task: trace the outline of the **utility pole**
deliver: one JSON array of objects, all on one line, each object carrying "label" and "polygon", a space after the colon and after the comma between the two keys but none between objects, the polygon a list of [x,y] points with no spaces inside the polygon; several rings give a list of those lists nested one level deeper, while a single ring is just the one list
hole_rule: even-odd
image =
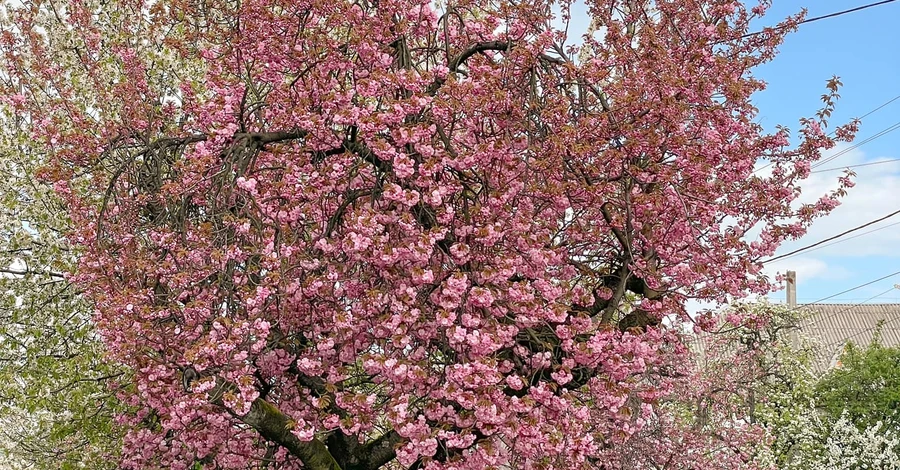
[{"label": "utility pole", "polygon": [[797,302],[797,285],[796,272],[788,270],[786,274],[786,298],[787,306],[792,309],[796,308]]},{"label": "utility pole", "polygon": [[[797,281],[796,272],[789,270],[786,274],[786,299],[787,305],[790,310],[793,310],[797,308]],[[792,347],[797,348],[800,346],[800,341],[798,331],[799,325],[794,324],[790,327],[788,339],[789,343]]]}]

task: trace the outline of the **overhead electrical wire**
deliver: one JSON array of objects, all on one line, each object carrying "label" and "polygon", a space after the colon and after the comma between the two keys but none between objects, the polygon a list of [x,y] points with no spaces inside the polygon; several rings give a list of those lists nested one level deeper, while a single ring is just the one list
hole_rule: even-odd
[{"label": "overhead electrical wire", "polygon": [[[847,302],[867,302],[873,299],[870,297],[845,297],[840,300]],[[885,297],[881,295],[877,297],[881,300],[888,300],[895,301],[900,300],[900,297],[893,296],[889,297]],[[798,300],[804,300],[814,298],[812,297],[798,297]],[[900,290],[898,290],[898,294],[900,294]],[[891,289],[894,290],[894,288]]]},{"label": "overhead electrical wire", "polygon": [[846,10],[833,13],[811,18],[804,20],[799,23],[800,24],[808,23],[820,20],[838,16],[882,5],[894,2],[895,0],[884,0],[882,1],[864,5]]},{"label": "overhead electrical wire", "polygon": [[[860,331],[845,338],[841,341],[828,344],[825,348],[830,348],[831,346],[835,346],[843,342],[845,343],[852,338],[859,336],[863,334],[874,330],[879,327],[895,321],[900,320],[900,316],[881,322],[874,327],[867,328]],[[852,306],[823,318],[823,320],[839,314],[845,313],[870,301],[896,289],[896,287],[892,287],[892,288],[880,294],[874,296],[858,304]],[[811,325],[816,323],[814,320]]]},{"label": "overhead electrical wire", "polygon": [[[898,321],[900,317],[895,317],[881,322],[874,327],[868,328],[851,335],[844,339],[844,343],[853,338],[874,330],[885,325]],[[841,344],[841,342],[834,343],[830,343],[825,347],[828,348]]]},{"label": "overhead electrical wire", "polygon": [[883,136],[900,128],[900,122],[898,122],[885,129],[859,142],[832,155],[827,158],[815,163],[811,167],[813,169],[832,161],[858,148],[863,145]]},{"label": "overhead electrical wire", "polygon": [[[816,168],[816,167],[846,153],[885,134],[897,129],[891,129],[900,123],[894,125],[869,138],[862,142],[860,142],[849,148],[839,151],[836,155],[832,156],[825,160],[816,163],[811,166],[811,168]],[[859,117],[860,120],[871,115],[887,106],[900,98],[899,94]],[[753,175],[773,165],[773,162],[770,162],[765,165],[754,170]],[[834,130],[827,135],[830,135],[834,134]],[[831,171],[831,169],[827,170],[819,170],[822,171]],[[812,171],[809,173],[815,173],[818,171]]]},{"label": "overhead electrical wire", "polygon": [[763,264],[767,264],[777,260],[785,258],[811,249],[828,242],[842,237],[848,234],[872,225],[900,214],[900,210],[896,210],[896,211],[874,220],[868,222],[845,231],[833,236],[812,244],[805,246],[784,254],[770,258],[761,262]]},{"label": "overhead electrical wire", "polygon": [[900,95],[898,95],[879,106],[867,113],[859,117],[858,119],[863,119],[885,107],[891,103],[899,99],[900,99]]},{"label": "overhead electrical wire", "polygon": [[[895,272],[879,278],[828,296],[809,303],[800,304],[788,310],[789,313],[807,307],[823,303],[825,301],[856,290],[890,278],[895,276],[900,275],[900,271]],[[848,308],[821,318],[815,319],[807,326],[810,326],[852,309],[884,295],[896,289],[896,286],[892,286],[891,288],[874,296],[868,298],[862,302],[854,305]]]},{"label": "overhead electrical wire", "polygon": [[[892,3],[897,0],[883,0],[883,1],[872,3],[849,9],[803,20],[796,24],[799,25],[839,16],[886,4]],[[763,33],[765,30],[744,34],[742,38],[752,37]]]},{"label": "overhead electrical wire", "polygon": [[838,171],[853,168],[864,167],[868,166],[884,164],[896,162],[900,161],[900,158],[895,158],[893,159],[883,160],[860,164],[849,165],[842,167],[836,167],[818,170],[812,171],[809,173],[811,174],[829,172],[834,171]]},{"label": "overhead electrical wire", "polygon": [[809,306],[819,304],[825,301],[844,294],[850,292],[854,291],[867,286],[895,276],[900,275],[900,271],[896,271],[896,272],[883,276],[879,278],[837,293],[828,296],[817,300],[813,302],[798,305],[790,310],[793,311]]},{"label": "overhead electrical wire", "polygon": [[[805,325],[800,328],[810,328],[817,324],[848,312],[888,293],[896,289],[896,287],[892,287],[885,291],[868,298],[859,303],[850,306],[837,312],[828,315],[823,317],[813,319],[809,324]],[[850,339],[873,329],[875,328],[868,328],[849,336],[843,339],[845,342]],[[835,343],[831,343],[825,346],[827,348],[839,344],[839,342]]]},{"label": "overhead electrical wire", "polygon": [[806,327],[809,327],[816,324],[852,310],[897,289],[893,285],[892,287],[880,293],[870,297],[858,303],[851,305],[848,307],[834,313],[818,318],[813,319]]},{"label": "overhead electrical wire", "polygon": [[790,258],[810,251],[814,251],[850,240],[856,238],[875,232],[895,226],[900,225],[900,222],[896,222],[882,227],[877,228],[846,238],[837,240],[831,243],[828,243],[824,245],[818,246],[814,248],[810,248],[800,253],[784,256],[782,259]]}]

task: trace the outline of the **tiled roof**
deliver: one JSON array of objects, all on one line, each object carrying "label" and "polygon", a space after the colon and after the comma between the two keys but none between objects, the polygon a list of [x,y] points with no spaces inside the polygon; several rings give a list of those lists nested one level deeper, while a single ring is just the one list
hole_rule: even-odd
[{"label": "tiled roof", "polygon": [[[889,347],[900,347],[900,304],[814,304],[798,306],[808,314],[799,323],[800,334],[809,340],[815,352],[812,368],[817,373],[821,373],[834,366],[845,344],[850,341],[857,345],[866,346],[871,342],[880,322],[882,326],[880,332],[882,344]],[[698,360],[704,361],[711,344],[711,336],[704,334],[689,337],[690,347],[699,354]]]},{"label": "tiled roof", "polygon": [[823,371],[831,366],[845,344],[850,341],[858,345],[868,345],[877,331],[879,322],[883,324],[881,331],[881,341],[885,346],[900,347],[900,304],[815,304],[800,307],[811,315],[799,323],[801,334],[811,339],[817,347],[818,352],[814,367],[818,371]]}]

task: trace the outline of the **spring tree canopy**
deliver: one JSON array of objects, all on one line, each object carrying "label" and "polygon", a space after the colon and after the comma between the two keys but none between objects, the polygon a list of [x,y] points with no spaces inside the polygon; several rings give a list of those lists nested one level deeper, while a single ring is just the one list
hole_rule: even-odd
[{"label": "spring tree canopy", "polygon": [[[764,86],[750,70],[774,57],[775,49],[801,15],[749,36],[749,23],[767,9],[731,0],[588,0],[593,27],[579,48],[566,46],[569,5],[539,0],[257,0],[209,2],[188,0],[27,0],[5,5],[1,36],[3,104],[51,163],[40,173],[64,200],[73,226],[68,240],[82,252],[73,281],[96,308],[93,319],[112,360],[135,372],[134,387],[120,387],[120,398],[130,411],[118,419],[128,428],[122,465],[127,468],[306,468],[318,470],[541,468],[733,468],[749,465],[742,445],[759,436],[742,420],[710,432],[668,403],[702,393],[681,334],[687,298],[717,301],[771,289],[759,265],[781,242],[801,235],[812,220],[834,208],[850,180],[812,205],[791,204],[821,151],[853,137],[854,123],[825,132],[839,83],[832,79],[818,114],[802,121],[793,146],[786,127],[768,135],[755,121],[750,95]],[[753,172],[760,157],[773,163],[766,176]],[[762,230],[755,242],[743,238],[752,227]],[[708,328],[710,317],[700,316],[695,327]]]},{"label": "spring tree canopy", "polygon": [[35,169],[45,164],[43,146],[36,144],[25,129],[18,129],[15,116],[6,109],[0,115],[3,131],[0,135],[0,186],[0,463],[4,470],[23,468],[31,470],[85,468],[103,470],[115,468],[122,428],[114,424],[119,405],[109,382],[123,374],[113,362],[103,360],[102,343],[90,321],[92,308],[65,277],[79,258],[65,238],[69,221],[51,185],[36,178]]}]

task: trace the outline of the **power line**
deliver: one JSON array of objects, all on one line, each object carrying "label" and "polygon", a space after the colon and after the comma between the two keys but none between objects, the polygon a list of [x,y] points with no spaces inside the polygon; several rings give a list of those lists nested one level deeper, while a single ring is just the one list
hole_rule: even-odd
[{"label": "power line", "polygon": [[[866,329],[849,336],[843,340],[844,343],[852,338],[856,337],[865,333],[875,330],[875,329],[896,321],[900,320],[900,316],[895,318],[889,319],[879,323],[879,324],[874,327]],[[832,343],[826,346],[827,348],[841,344],[840,341],[836,343]]]},{"label": "power line", "polygon": [[900,275],[900,270],[882,277],[840,292],[817,300],[813,302],[799,305],[791,309],[790,311],[798,310],[798,309],[812,305],[818,304],[830,299],[837,297],[846,293],[851,292],[875,283],[895,276]]},{"label": "power line", "polygon": [[[844,239],[839,240],[820,246],[806,250],[804,253],[807,251],[814,251],[847,241],[856,238],[875,232],[892,227],[893,226],[900,225],[900,222],[896,222],[891,224],[861,233]],[[785,256],[781,259],[786,259],[795,256],[799,253],[793,255]]]},{"label": "power line", "polygon": [[828,238],[784,254],[762,261],[762,264],[766,264],[781,259],[806,251],[812,248],[842,237],[848,234],[859,230],[866,227],[900,214],[900,209],[887,215],[856,227],[850,229]]},{"label": "power line", "polygon": [[[876,283],[890,278],[895,276],[900,275],[900,270],[892,273],[845,290],[819,299],[812,302],[801,304],[787,310],[786,313],[793,312],[811,306],[819,304],[825,301]],[[862,302],[851,307],[821,318],[813,319],[807,327],[816,323],[832,317],[838,314],[843,313],[890,292],[898,288],[897,286],[892,286],[891,288],[874,296],[868,298]],[[900,320],[900,316],[896,319],[890,321]]]},{"label": "power line", "polygon": [[896,0],[885,0],[882,1],[865,5],[842,11],[824,15],[817,17],[811,18],[804,20],[799,23],[800,24],[808,23],[820,20],[838,16],[862,10],[869,8],[886,4],[894,2]]},{"label": "power line", "polygon": [[[881,322],[874,327],[867,328],[845,338],[841,341],[828,344],[824,348],[829,348],[838,344],[845,343],[852,338],[856,337],[892,322],[900,320],[900,316]],[[838,314],[846,312],[880,296],[895,289],[893,286],[891,289],[882,293],[872,297],[862,303],[854,305],[847,309],[838,312]],[[836,313],[828,316],[830,317],[836,315]]]},{"label": "power line", "polygon": [[[879,278],[826,297],[817,300],[813,302],[798,305],[788,310],[788,312],[793,312],[803,308],[821,303],[825,301],[856,290],[900,274],[900,271],[895,272]],[[851,309],[861,305],[896,289],[896,286],[892,286],[891,288],[875,296],[869,298],[858,304],[852,306],[848,309],[843,310],[818,319],[814,319],[808,326],[813,325],[818,322],[831,318],[838,314],[843,313]]]},{"label": "power line", "polygon": [[858,148],[863,145],[883,136],[900,128],[900,121],[894,124],[870,137],[847,148],[842,150],[831,156],[812,165],[811,168],[816,168],[824,164],[832,161]]},{"label": "power line", "polygon": [[[832,13],[816,17],[806,19],[799,22],[798,25],[809,23],[825,19],[839,16],[886,4],[893,2],[897,0],[886,0],[869,4],[842,11]],[[752,37],[763,33],[765,30],[744,34],[742,38]]]},{"label": "power line", "polygon": [[894,159],[884,160],[872,162],[861,164],[850,165],[842,167],[835,167],[826,169],[811,171],[810,174],[820,173],[827,172],[843,170],[853,168],[864,167],[868,166],[884,164],[889,163],[896,162],[900,161],[900,158],[896,158]]},{"label": "power line", "polygon": [[[855,302],[859,301],[866,302],[873,298],[859,297],[845,297],[840,300],[847,302]],[[900,297],[890,297],[878,296],[879,299],[884,300],[900,300]],[[798,297],[798,299],[811,299],[815,297]]]},{"label": "power line", "polygon": [[[871,115],[885,107],[896,100],[900,99],[900,95],[899,95],[885,102],[861,116],[857,119],[863,119]],[[765,165],[753,171],[753,175],[773,165],[775,162],[770,162]],[[826,162],[818,162],[811,167],[814,168],[820,164]],[[864,142],[863,142],[852,148],[856,148],[866,142]],[[828,135],[832,135],[836,131],[831,131]],[[875,139],[870,138],[867,142]],[[816,173],[814,171],[810,173]],[[842,150],[841,152],[846,152]]]},{"label": "power line", "polygon": [[865,118],[890,104],[891,103],[899,99],[900,99],[900,95],[898,95],[874,109],[867,113],[859,117],[860,120]]}]

